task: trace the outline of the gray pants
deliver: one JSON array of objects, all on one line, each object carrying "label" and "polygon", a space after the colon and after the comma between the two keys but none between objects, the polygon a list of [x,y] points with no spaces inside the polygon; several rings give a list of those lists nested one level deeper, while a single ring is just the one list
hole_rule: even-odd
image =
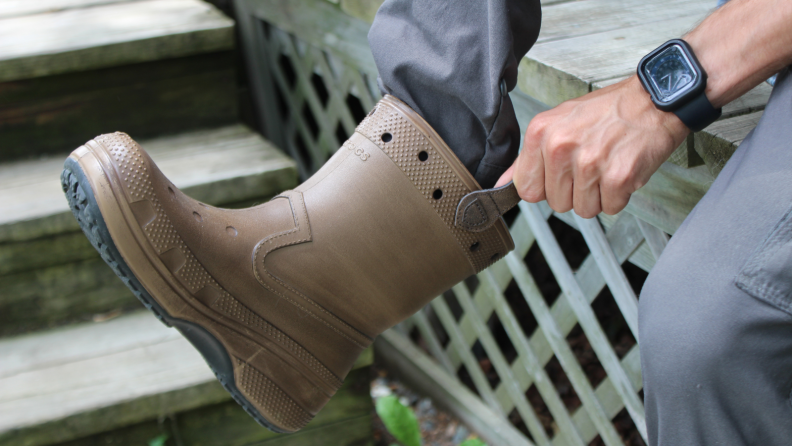
[{"label": "gray pants", "polygon": [[512,163],[517,155],[521,136],[513,107],[507,93],[516,86],[518,62],[535,42],[539,32],[541,13],[539,0],[386,0],[378,12],[369,34],[369,41],[379,73],[379,85],[382,92],[391,94],[406,102],[434,128],[484,188],[492,187],[500,176]]},{"label": "gray pants", "polygon": [[[676,233],[646,282],[638,304],[647,424],[651,446],[727,445],[791,445],[792,437],[792,212],[792,77],[783,72],[759,126],[741,145],[706,195]],[[421,114],[440,134],[484,187],[491,186],[516,157],[520,136],[512,106],[505,92],[515,88],[518,62],[536,40],[540,22],[539,1],[497,0],[488,1],[387,0],[380,10],[368,36],[380,74],[380,89],[404,100]]]},{"label": "gray pants", "polygon": [[759,125],[740,146],[706,194],[675,234],[644,285],[639,304],[640,341],[648,429],[651,446],[702,445],[792,445],[792,236],[792,77],[786,69],[781,74]]}]

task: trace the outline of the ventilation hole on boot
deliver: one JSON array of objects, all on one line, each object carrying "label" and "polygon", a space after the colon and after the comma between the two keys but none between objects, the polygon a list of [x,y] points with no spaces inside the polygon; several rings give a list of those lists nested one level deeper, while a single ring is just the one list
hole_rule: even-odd
[{"label": "ventilation hole on boot", "polygon": [[238,235],[238,231],[232,226],[227,226],[226,229],[227,234],[233,237],[237,236]]},{"label": "ventilation hole on boot", "polygon": [[427,160],[429,156],[427,152],[425,151],[421,151],[418,155],[419,160],[422,161],[422,162]]},{"label": "ventilation hole on boot", "polygon": [[480,247],[480,242],[476,242],[472,244],[469,249],[473,252],[477,251]]},{"label": "ventilation hole on boot", "polygon": [[382,134],[381,138],[383,142],[387,143],[391,141],[392,140],[392,136],[391,133],[385,132],[387,133]]},{"label": "ventilation hole on boot", "polygon": [[195,212],[193,212],[193,216],[197,222],[202,222],[202,217],[199,213]]},{"label": "ventilation hole on boot", "polygon": [[171,196],[174,197],[175,197],[175,193],[173,189],[170,187],[168,187],[168,190]]},{"label": "ventilation hole on boot", "polygon": [[491,258],[492,263],[493,262],[499,259],[500,255],[499,253],[495,253]]},{"label": "ventilation hole on boot", "polygon": [[436,189],[433,193],[433,195],[432,195],[435,200],[437,200],[441,199],[443,195],[443,191],[440,189]]}]

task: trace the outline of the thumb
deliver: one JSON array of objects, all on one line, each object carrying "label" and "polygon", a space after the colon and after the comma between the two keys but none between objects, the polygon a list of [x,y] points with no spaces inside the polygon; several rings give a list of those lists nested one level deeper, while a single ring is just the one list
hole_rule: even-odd
[{"label": "thumb", "polygon": [[512,180],[514,172],[516,165],[516,160],[515,163],[504,172],[501,176],[497,182],[495,186],[496,188],[502,186],[506,184],[510,181]]}]

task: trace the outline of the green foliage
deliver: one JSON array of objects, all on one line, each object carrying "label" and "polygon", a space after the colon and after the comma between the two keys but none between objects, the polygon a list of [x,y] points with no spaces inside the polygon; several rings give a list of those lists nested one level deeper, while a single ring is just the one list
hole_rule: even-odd
[{"label": "green foliage", "polygon": [[148,441],[148,446],[165,446],[165,444],[170,435],[167,434],[162,434]]},{"label": "green foliage", "polygon": [[421,440],[419,426],[416,418],[412,410],[405,406],[394,396],[386,396],[377,400],[376,405],[376,411],[390,433],[400,442],[405,446],[421,446]]},{"label": "green foliage", "polygon": [[477,438],[473,439],[469,439],[460,444],[459,446],[488,446],[484,442]]}]

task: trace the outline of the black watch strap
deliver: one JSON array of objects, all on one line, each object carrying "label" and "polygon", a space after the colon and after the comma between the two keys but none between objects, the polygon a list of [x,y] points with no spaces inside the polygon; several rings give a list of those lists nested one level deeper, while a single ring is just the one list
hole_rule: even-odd
[{"label": "black watch strap", "polygon": [[705,93],[703,92],[681,107],[673,111],[679,118],[690,130],[695,132],[700,131],[719,118],[722,112],[721,108],[715,109],[707,98]]}]

